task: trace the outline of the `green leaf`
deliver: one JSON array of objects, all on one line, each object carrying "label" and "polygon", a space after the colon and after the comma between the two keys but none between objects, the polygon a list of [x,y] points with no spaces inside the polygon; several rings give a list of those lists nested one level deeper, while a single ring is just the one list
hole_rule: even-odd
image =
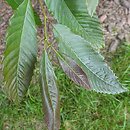
[{"label": "green leaf", "polygon": [[82,86],[86,89],[90,89],[90,87],[88,79],[86,75],[82,69],[81,70],[80,66],[77,65],[74,60],[67,56],[63,54],[62,55],[64,58],[64,60],[63,60],[59,58],[60,64],[63,70],[69,78],[73,81],[78,85]]},{"label": "green leaf", "polygon": [[9,27],[7,31],[6,42],[6,49],[4,55],[4,68],[3,72],[5,84],[4,89],[10,99],[10,100],[19,101],[25,94],[28,88],[33,74],[33,70],[35,65],[37,52],[37,34],[35,22],[33,15],[33,11],[31,5],[30,0],[24,0],[24,1],[18,8],[9,22]]},{"label": "green leaf", "polygon": [[[12,7],[13,10],[16,10],[18,7],[24,0],[6,0],[8,4]],[[36,11],[33,9],[34,12],[34,16],[36,24],[36,25],[40,26],[38,25],[42,25],[41,19],[40,18]]]},{"label": "green leaf", "polygon": [[2,86],[3,76],[2,71],[0,68],[0,89]]},{"label": "green leaf", "polygon": [[97,6],[99,2],[99,0],[86,0],[86,3],[89,15],[93,16],[93,15],[95,12]]},{"label": "green leaf", "polygon": [[40,74],[42,95],[43,103],[43,107],[45,114],[45,122],[48,129],[49,130],[59,130],[60,126],[60,114],[59,99],[59,95],[56,83],[56,79],[52,65],[50,61],[46,52],[45,50],[43,53],[43,55],[40,68]]},{"label": "green leaf", "polygon": [[104,45],[103,34],[101,29],[100,24],[98,21],[98,18],[95,16],[91,17],[88,13],[86,5],[86,0],[51,0],[44,0],[48,8],[52,13],[54,16],[58,21],[58,23],[64,24],[65,25],[69,27],[73,33],[77,34],[81,36],[89,42],[94,48],[99,49],[103,47]]},{"label": "green leaf", "polygon": [[34,18],[37,26],[38,24],[38,26],[42,25],[42,22],[39,16],[35,10],[33,8],[34,14]]},{"label": "green leaf", "polygon": [[11,6],[13,10],[16,10],[18,7],[24,0],[4,0],[8,2],[7,3]]},{"label": "green leaf", "polygon": [[2,66],[2,62],[0,57],[0,88],[2,86],[3,78]]},{"label": "green leaf", "polygon": [[62,44],[60,47],[60,51],[61,49],[63,54],[64,53],[68,56],[75,60],[75,61],[82,69],[86,74],[88,78],[88,80],[92,90],[94,90],[97,92],[112,94],[114,94],[119,93],[127,91],[126,89],[122,87],[120,83],[118,82],[117,78],[110,69],[104,61],[103,57],[92,48],[86,40],[79,36],[72,33],[69,28],[63,25],[55,25],[54,27],[55,31],[55,35],[59,41],[60,45],[62,42]]}]

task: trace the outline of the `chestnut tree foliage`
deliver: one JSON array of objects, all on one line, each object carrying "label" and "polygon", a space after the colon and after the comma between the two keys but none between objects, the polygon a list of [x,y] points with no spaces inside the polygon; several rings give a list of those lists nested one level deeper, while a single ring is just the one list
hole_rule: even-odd
[{"label": "chestnut tree foliage", "polygon": [[[103,35],[101,27],[97,17],[95,14],[96,7],[98,4],[98,0],[39,0],[40,5],[42,9],[44,18],[43,24],[44,26],[45,36],[43,53],[40,64],[40,74],[39,72],[41,90],[43,103],[43,107],[45,115],[45,121],[47,130],[60,130],[60,112],[59,93],[58,91],[55,73],[50,58],[50,53],[48,53],[48,50],[52,49],[55,53],[63,70],[69,78],[73,81],[78,85],[83,87],[88,90],[92,90],[99,93],[116,94],[121,93],[127,91],[119,82],[116,77],[112,71],[105,62],[103,57],[100,53],[100,49],[104,46]],[[29,0],[6,0],[11,7],[15,11],[9,22],[6,37],[6,48],[4,54],[3,64],[3,68],[4,84],[3,89],[7,96],[9,100],[13,101],[16,103],[20,103],[26,94],[30,84],[33,74],[37,60],[37,52],[38,48],[37,39],[37,27],[41,22],[39,17],[32,7],[32,2]],[[46,25],[47,19],[43,4],[45,3],[49,11],[52,15],[57,21],[57,24],[53,24],[53,30],[55,38],[58,44],[58,49],[56,50],[48,40],[47,33],[47,29]]]}]

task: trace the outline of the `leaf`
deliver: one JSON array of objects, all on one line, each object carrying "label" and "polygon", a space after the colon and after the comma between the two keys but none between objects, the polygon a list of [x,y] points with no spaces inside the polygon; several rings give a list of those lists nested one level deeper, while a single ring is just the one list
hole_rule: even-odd
[{"label": "leaf", "polygon": [[0,89],[2,87],[2,83],[3,79],[2,70],[0,68]]},{"label": "leaf", "polygon": [[0,57],[0,88],[2,86],[3,78],[2,66],[2,62]]},{"label": "leaf", "polygon": [[118,82],[117,78],[110,69],[104,61],[103,57],[92,48],[86,40],[79,36],[72,33],[69,28],[63,25],[55,25],[54,27],[55,31],[55,35],[57,38],[60,44],[62,43],[61,47],[60,45],[60,50],[68,56],[75,60],[76,64],[78,64],[86,74],[88,78],[88,80],[92,90],[94,90],[97,92],[112,94],[120,93],[123,92],[127,91],[126,89],[122,87],[120,83]]},{"label": "leaf", "polygon": [[[16,10],[18,7],[24,0],[6,0],[8,4],[12,7],[13,10]],[[36,11],[33,9],[34,13],[33,11],[34,15],[34,16],[36,24],[37,25],[39,26],[42,25],[41,19],[40,18]]]},{"label": "leaf", "polygon": [[16,10],[18,7],[24,0],[4,0],[8,2],[7,3],[11,6],[13,10]]},{"label": "leaf", "polygon": [[69,78],[73,81],[78,85],[82,86],[86,89],[90,89],[90,87],[87,76],[86,75],[82,69],[76,64],[74,60],[69,57],[65,55],[64,56],[64,61],[60,59],[59,58],[60,64],[63,70]]},{"label": "leaf", "polygon": [[92,17],[94,13],[99,2],[99,0],[86,0],[86,3],[89,15],[91,15],[91,17]]},{"label": "leaf", "polygon": [[4,55],[4,67],[3,72],[5,84],[4,89],[10,99],[10,100],[17,101],[21,100],[21,99],[25,94],[28,88],[33,74],[33,70],[35,65],[37,52],[37,35],[34,17],[33,16],[33,11],[31,5],[30,0],[24,0],[24,1],[18,8],[11,19],[10,18],[9,27],[7,31],[6,42],[6,49]]},{"label": "leaf", "polygon": [[52,65],[50,61],[46,52],[47,51],[44,51],[41,63],[40,70],[40,74],[42,95],[43,103],[43,107],[45,114],[45,122],[47,126],[48,130],[59,130],[60,126],[60,114],[59,99],[59,95],[56,83],[56,79]]},{"label": "leaf", "polygon": [[63,24],[69,27],[73,33],[80,35],[82,37],[88,41],[94,48],[98,49],[98,50],[104,46],[104,43],[102,30],[98,21],[98,20],[97,16],[95,16],[91,17],[88,13],[86,5],[86,0],[51,0],[44,0],[50,12],[54,15],[55,19],[57,19],[59,24],[60,23]]},{"label": "leaf", "polygon": [[33,9],[34,13],[34,18],[37,26],[38,24],[38,26],[42,25],[41,19],[40,18],[36,11]]}]

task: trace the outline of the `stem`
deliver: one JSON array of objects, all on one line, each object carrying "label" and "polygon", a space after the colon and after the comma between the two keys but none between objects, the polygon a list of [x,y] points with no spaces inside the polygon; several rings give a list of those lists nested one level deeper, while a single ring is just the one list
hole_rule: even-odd
[{"label": "stem", "polygon": [[41,7],[44,18],[44,49],[46,50],[49,43],[48,40],[47,27],[47,18],[45,10],[43,5],[42,0],[39,0],[40,7]]},{"label": "stem", "polygon": [[45,10],[41,0],[39,0],[40,6],[41,6],[42,12],[44,16],[44,39],[45,37],[44,42],[45,46],[44,44],[44,49],[46,50],[50,47],[53,49],[56,54],[68,67],[72,72],[80,78],[75,72],[73,69],[73,68],[70,67],[70,66],[58,52],[55,48],[53,48],[52,44],[50,44],[48,40],[47,29],[47,18]]}]

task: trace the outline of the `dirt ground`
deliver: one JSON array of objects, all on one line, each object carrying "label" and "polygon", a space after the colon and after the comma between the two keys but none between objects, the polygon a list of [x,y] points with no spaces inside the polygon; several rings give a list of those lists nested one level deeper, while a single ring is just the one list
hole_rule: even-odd
[{"label": "dirt ground", "polygon": [[[4,1],[5,0],[0,0],[0,64],[2,59],[2,55],[5,45],[5,37],[6,29],[8,25],[8,21],[12,14],[12,10],[11,9]],[[0,67],[1,69],[1,65]]]},{"label": "dirt ground", "polygon": [[97,9],[97,13],[103,26],[103,30],[105,35],[105,41],[107,48],[108,51],[113,52],[116,50],[119,44],[125,41],[129,43],[130,43],[130,0],[100,0],[100,1],[99,5]]}]

